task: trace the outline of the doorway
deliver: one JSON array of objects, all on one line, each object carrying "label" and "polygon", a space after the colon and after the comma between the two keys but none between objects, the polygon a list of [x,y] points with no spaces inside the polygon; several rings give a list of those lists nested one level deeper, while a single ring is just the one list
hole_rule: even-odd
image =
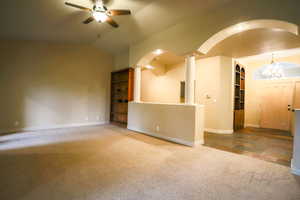
[{"label": "doorway", "polygon": [[264,84],[264,85],[261,89],[261,106],[260,127],[263,128],[273,129],[287,131],[291,132],[292,124],[292,113],[294,86],[293,82],[279,82],[275,81],[277,82],[272,82]]}]

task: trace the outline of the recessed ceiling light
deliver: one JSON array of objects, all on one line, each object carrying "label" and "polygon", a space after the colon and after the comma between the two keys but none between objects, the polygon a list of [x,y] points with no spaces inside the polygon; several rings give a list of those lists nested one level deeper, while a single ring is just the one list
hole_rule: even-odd
[{"label": "recessed ceiling light", "polygon": [[160,49],[158,49],[153,52],[155,55],[159,55],[163,53],[164,53],[164,51]]},{"label": "recessed ceiling light", "polygon": [[154,67],[150,65],[146,65],[145,68],[150,69],[154,69]]},{"label": "recessed ceiling light", "polygon": [[240,23],[241,24],[237,24],[235,27],[238,32],[240,32],[244,31],[248,28],[246,24]]}]

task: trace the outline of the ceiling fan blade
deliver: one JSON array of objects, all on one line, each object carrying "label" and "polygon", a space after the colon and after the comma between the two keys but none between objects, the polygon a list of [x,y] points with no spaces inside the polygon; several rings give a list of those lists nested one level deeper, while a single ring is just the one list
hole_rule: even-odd
[{"label": "ceiling fan blade", "polygon": [[89,8],[88,8],[74,4],[73,3],[65,2],[65,6],[66,5],[80,9],[88,11],[93,11]]},{"label": "ceiling fan blade", "polygon": [[110,16],[125,15],[130,15],[131,13],[131,11],[129,10],[121,10],[111,9],[113,10],[109,10],[108,13]]},{"label": "ceiling fan blade", "polygon": [[118,28],[119,26],[111,17],[107,17],[109,18],[106,20],[106,22],[115,28]]},{"label": "ceiling fan blade", "polygon": [[84,24],[88,24],[94,20],[94,18],[92,17],[90,17],[84,21],[83,22]]}]

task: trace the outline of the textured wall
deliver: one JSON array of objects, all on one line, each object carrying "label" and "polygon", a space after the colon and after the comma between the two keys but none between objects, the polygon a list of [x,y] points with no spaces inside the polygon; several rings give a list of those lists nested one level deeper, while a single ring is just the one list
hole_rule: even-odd
[{"label": "textured wall", "polygon": [[74,124],[81,124],[107,121],[109,116],[110,73],[112,69],[112,59],[110,55],[101,52],[97,49],[89,46],[75,45],[57,44],[41,42],[17,41],[0,41],[0,92],[1,96],[0,103],[1,116],[0,121],[0,131],[27,128],[49,128],[57,126],[62,126]]}]

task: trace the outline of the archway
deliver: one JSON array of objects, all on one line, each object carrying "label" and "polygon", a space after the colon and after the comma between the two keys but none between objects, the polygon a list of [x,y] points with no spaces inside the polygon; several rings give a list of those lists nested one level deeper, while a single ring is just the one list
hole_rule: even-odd
[{"label": "archway", "polygon": [[[207,145],[216,148],[226,149],[242,154],[245,150],[250,152],[257,157],[261,157],[261,159],[279,163],[285,165],[290,165],[292,152],[287,148],[280,148],[274,147],[267,139],[261,149],[254,147],[259,146],[252,137],[261,137],[268,136],[270,140],[276,137],[286,138],[290,142],[281,141],[288,144],[290,149],[292,146],[291,125],[289,107],[291,101],[293,101],[293,92],[294,88],[292,80],[286,80],[259,81],[253,80],[252,76],[254,71],[264,65],[271,63],[272,58],[271,54],[275,52],[275,62],[285,62],[300,63],[299,57],[300,53],[298,49],[296,56],[280,55],[282,50],[287,54],[287,49],[294,50],[300,47],[300,38],[298,35],[298,26],[287,22],[276,20],[254,20],[237,24],[229,27],[215,34],[203,43],[197,50],[203,58],[220,55],[233,58],[231,75],[221,74],[223,78],[227,76],[233,80],[226,84],[232,86],[231,91],[232,96],[228,96],[224,95],[219,97],[216,102],[224,101],[225,98],[231,100],[232,110],[225,113],[220,113],[221,108],[230,107],[226,105],[218,107],[218,114],[226,118],[234,116],[234,121],[243,115],[242,124],[234,124],[239,128],[235,128],[234,134],[243,139],[243,133],[248,134],[249,140],[245,139],[246,142],[242,142],[237,145],[231,145],[240,141],[235,139],[233,134],[231,141],[230,136],[226,136],[231,144],[225,145],[224,140],[224,136],[217,135],[213,135],[213,131],[207,131],[212,132],[212,136],[216,136],[215,140]],[[267,54],[264,59],[254,58],[255,55]],[[248,148],[247,143],[253,144],[253,147]],[[266,153],[268,151],[277,152],[273,154]],[[220,70],[224,69],[225,66],[221,66]],[[266,157],[261,156],[263,151]],[[277,139],[278,144],[283,144]],[[205,116],[209,119],[209,114]],[[278,158],[283,160],[277,161]],[[289,156],[281,156],[284,154]]]},{"label": "archway", "polygon": [[199,47],[197,51],[203,54],[207,54],[212,48],[222,41],[236,34],[247,31],[252,30],[266,28],[264,29],[269,29],[281,31],[285,31],[293,34],[298,35],[298,26],[294,24],[288,22],[277,20],[269,20],[262,19],[258,20],[254,20],[242,22],[231,26],[222,30],[215,34],[207,40]]},{"label": "archway", "polygon": [[[172,66],[184,62],[184,56],[179,56],[172,52],[165,50],[160,49],[156,49],[148,53],[141,58],[135,68],[135,81],[135,85],[136,95],[135,101],[153,102],[160,103],[176,103],[177,94],[172,94],[167,95],[171,88],[172,87],[180,87],[180,81],[178,84],[173,82],[171,77],[170,79],[170,74],[172,74]],[[184,77],[182,79],[184,82]]]},{"label": "archway", "polygon": [[[194,100],[196,104],[201,104],[205,105],[205,120],[208,119],[209,123],[205,123],[205,131],[213,133],[225,134],[229,134],[233,133],[233,115],[234,105],[233,101],[234,89],[235,86],[233,81],[234,73],[232,66],[232,60],[238,58],[232,55],[223,56],[218,50],[216,55],[210,53],[224,44],[231,45],[239,43],[236,39],[240,37],[244,39],[251,35],[255,37],[257,34],[265,36],[260,38],[262,40],[264,39],[274,43],[275,42],[284,43],[286,38],[292,38],[287,42],[290,44],[294,44],[294,39],[299,40],[298,33],[298,27],[295,25],[287,22],[276,20],[254,20],[252,21],[243,22],[229,27],[215,34],[209,38],[197,49],[191,50],[189,54],[183,55],[188,58],[185,63],[182,63],[181,68],[183,68],[182,72],[187,74],[189,68],[197,68],[196,86],[189,87],[191,91],[196,90],[196,94]],[[140,59],[138,59],[137,69],[145,66],[155,58],[154,50],[144,56]],[[263,48],[261,53],[269,51],[274,51],[274,48]],[[194,83],[195,78],[184,79],[187,80],[191,80],[190,83]],[[253,54],[244,54],[249,56],[254,55],[258,51],[251,51],[250,53],[256,52]],[[296,43],[300,48],[300,43]],[[181,82],[177,79],[177,83]],[[179,95],[179,91],[177,91],[178,97]],[[198,60],[195,62],[195,57]],[[249,74],[246,68],[247,75]],[[196,72],[194,70],[191,74]],[[208,59],[204,61],[203,59]]]}]

